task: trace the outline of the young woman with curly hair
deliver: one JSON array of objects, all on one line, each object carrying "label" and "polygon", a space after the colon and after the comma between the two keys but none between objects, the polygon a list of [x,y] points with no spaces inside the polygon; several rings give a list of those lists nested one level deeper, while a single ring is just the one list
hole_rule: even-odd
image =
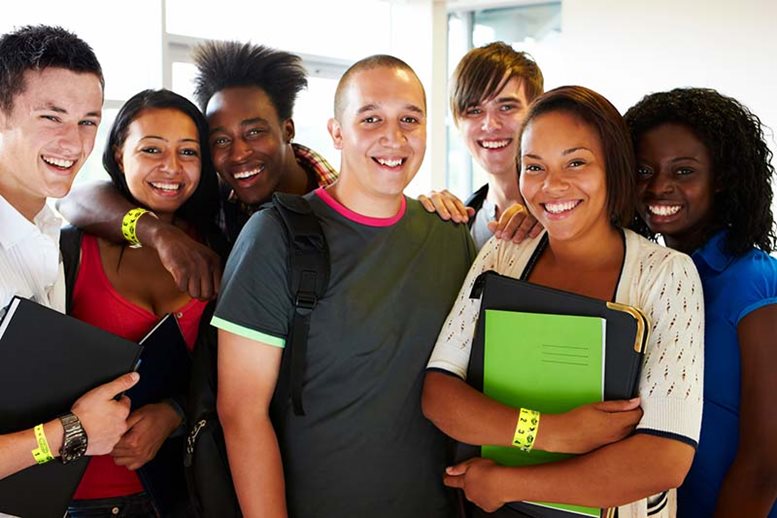
[{"label": "young woman with curly hair", "polygon": [[716,516],[777,517],[777,414],[774,410],[773,394],[777,392],[777,378],[772,371],[777,364],[777,260],[770,256],[775,244],[771,180],[774,172],[760,119],[739,102],[710,89],[688,88],[648,95],[625,114],[636,150],[640,217],[637,225],[649,234],[662,236],[667,246],[691,255],[702,279],[706,313],[704,409],[700,442],[692,467],[679,493],[679,517]]}]

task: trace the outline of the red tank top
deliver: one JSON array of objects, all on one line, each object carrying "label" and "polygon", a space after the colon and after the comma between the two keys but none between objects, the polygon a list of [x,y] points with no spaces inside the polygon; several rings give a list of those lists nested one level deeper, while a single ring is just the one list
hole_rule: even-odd
[{"label": "red tank top", "polygon": [[[81,260],[73,292],[72,316],[132,341],[140,341],[160,319],[160,317],[126,299],[114,289],[103,269],[97,239],[93,236],[84,233],[81,248]],[[137,473],[116,465],[110,455],[92,457],[85,473],[74,495],[74,499],[96,499],[117,497],[139,493],[144,490]],[[192,298],[185,306],[174,312],[189,350],[193,348],[196,338],[201,317],[207,302]]]}]

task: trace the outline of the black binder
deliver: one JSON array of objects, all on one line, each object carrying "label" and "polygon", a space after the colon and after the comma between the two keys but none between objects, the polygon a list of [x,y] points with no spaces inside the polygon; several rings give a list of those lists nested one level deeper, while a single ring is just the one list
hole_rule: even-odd
[{"label": "black binder", "polygon": [[[474,283],[470,298],[481,298],[481,308],[474,335],[466,382],[481,392],[483,388],[485,328],[485,310],[500,310],[563,315],[590,316],[606,319],[604,400],[630,399],[638,395],[638,383],[650,327],[646,316],[636,307],[602,300],[534,284],[527,281],[505,276],[491,270],[481,274]],[[514,502],[487,516],[523,516],[539,518],[569,518],[573,513],[544,508],[521,502]],[[457,449],[457,458],[461,460],[480,455],[480,447],[460,444]]]},{"label": "black binder", "polygon": [[[68,412],[75,400],[89,390],[134,369],[141,351],[140,346],[103,330],[23,298],[14,296],[0,325],[0,433],[9,433],[29,428]],[[87,457],[66,465],[56,460],[46,464],[33,466],[0,481],[0,512],[27,518],[63,516],[88,462]]]},{"label": "black binder", "polygon": [[[159,322],[139,343],[144,346],[138,371],[142,379],[127,394],[131,400],[133,410],[150,403],[157,403],[169,398],[174,398],[182,404],[182,397],[188,392],[191,369],[191,358],[176,318],[171,314],[167,314]],[[164,442],[153,459],[140,468],[137,472],[146,490],[152,497],[162,513],[171,512],[179,506],[188,503],[183,461],[184,444],[182,435],[170,437]]]},{"label": "black binder", "polygon": [[185,342],[175,317],[171,314],[166,314],[157,324],[140,342],[144,349],[140,357],[140,363],[137,370],[141,377],[140,381],[127,392],[133,410],[150,403],[155,403],[168,398],[182,396],[188,391],[191,366],[191,359]]}]

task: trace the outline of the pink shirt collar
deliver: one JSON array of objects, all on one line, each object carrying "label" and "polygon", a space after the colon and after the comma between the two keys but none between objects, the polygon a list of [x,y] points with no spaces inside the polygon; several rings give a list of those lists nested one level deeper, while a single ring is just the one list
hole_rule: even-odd
[{"label": "pink shirt collar", "polygon": [[406,198],[402,196],[400,208],[394,216],[387,218],[378,218],[366,216],[355,212],[346,207],[336,200],[322,187],[315,190],[315,194],[330,207],[344,217],[350,220],[363,225],[375,227],[386,227],[391,226],[398,222],[403,216],[406,210]]}]

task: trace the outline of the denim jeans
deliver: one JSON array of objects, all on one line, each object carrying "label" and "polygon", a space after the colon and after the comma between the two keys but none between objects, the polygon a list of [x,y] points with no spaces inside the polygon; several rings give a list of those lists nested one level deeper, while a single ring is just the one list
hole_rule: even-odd
[{"label": "denim jeans", "polygon": [[66,516],[68,518],[159,518],[158,514],[149,495],[145,493],[139,493],[133,495],[104,499],[82,500],[75,500],[71,502]]}]

